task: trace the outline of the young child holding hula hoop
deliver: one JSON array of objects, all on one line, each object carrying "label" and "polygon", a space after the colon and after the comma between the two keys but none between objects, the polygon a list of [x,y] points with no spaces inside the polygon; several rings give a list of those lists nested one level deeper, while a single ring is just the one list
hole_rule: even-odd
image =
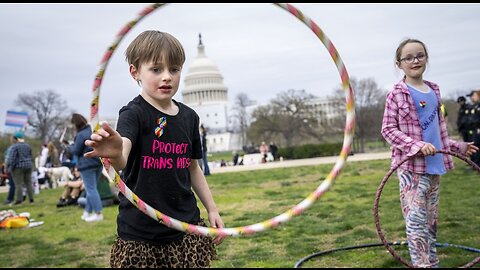
[{"label": "young child holding hula hoop", "polygon": [[[199,116],[189,107],[172,99],[179,87],[181,71],[185,60],[184,48],[177,39],[170,34],[158,31],[145,31],[135,38],[125,51],[131,76],[142,88],[142,92],[119,111],[117,130],[112,129],[107,123],[103,123],[100,129],[85,144],[94,149],[85,156],[109,158],[112,166],[118,171],[122,170],[124,183],[147,204],[167,215],[190,224],[205,226],[205,222],[201,219],[194,191],[198,196],[208,212],[208,217],[211,227],[224,228],[224,224],[220,216],[205,178],[196,160],[202,159],[202,153],[199,129]],[[187,268],[208,267],[216,255],[214,244],[221,244],[223,236],[213,238],[177,231],[157,222],[136,208],[123,194],[119,194],[120,205],[117,220],[118,237],[112,247],[110,263],[110,267]]]},{"label": "young child holding hula hoop", "polygon": [[425,44],[421,41],[414,39],[406,39],[400,43],[396,51],[396,66],[405,73],[404,77],[387,95],[381,133],[392,147],[392,168],[407,157],[411,157],[408,161],[402,164],[397,171],[400,182],[400,198],[402,211],[406,224],[407,241],[412,264],[416,267],[439,267],[439,262],[435,248],[437,228],[440,175],[445,174],[448,170],[453,169],[453,162],[451,156],[436,153],[436,149],[442,149],[460,153],[468,156],[479,150],[471,143],[454,141],[449,138],[445,121],[440,109],[442,103],[439,87],[434,83],[422,79],[428,60],[428,54]]}]

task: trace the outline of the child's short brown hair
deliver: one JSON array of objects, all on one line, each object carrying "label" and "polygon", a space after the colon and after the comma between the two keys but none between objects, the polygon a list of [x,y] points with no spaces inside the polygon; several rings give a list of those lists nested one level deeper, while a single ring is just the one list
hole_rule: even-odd
[{"label": "child's short brown hair", "polygon": [[163,32],[152,30],[148,30],[139,35],[131,42],[126,51],[125,54],[127,62],[138,68],[142,64],[150,62],[157,63],[163,61],[169,65],[182,67],[185,61],[185,55],[183,47],[179,41],[175,37],[170,34]]}]

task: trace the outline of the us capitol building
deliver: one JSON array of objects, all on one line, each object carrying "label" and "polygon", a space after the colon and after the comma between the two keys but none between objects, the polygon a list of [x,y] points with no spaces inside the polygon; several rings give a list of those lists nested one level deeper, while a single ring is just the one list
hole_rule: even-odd
[{"label": "us capitol building", "polygon": [[[209,152],[213,152],[241,150],[243,145],[249,145],[249,142],[242,142],[241,136],[238,126],[237,120],[234,116],[234,108],[230,103],[228,97],[228,88],[224,85],[222,76],[216,64],[205,55],[205,47],[202,42],[201,35],[199,35],[198,54],[187,69],[187,73],[184,80],[185,85],[181,93],[183,99],[182,102],[196,111],[200,118],[200,122],[207,128],[207,148]],[[326,98],[313,98],[307,102],[307,106],[314,112],[320,122],[327,125],[341,113],[345,110],[338,109],[341,104]],[[117,118],[108,118],[103,120],[109,121],[111,126],[116,126]],[[246,107],[248,115],[256,108],[256,105]],[[247,117],[249,123],[251,119]]]},{"label": "us capitol building", "polygon": [[[183,99],[183,103],[187,105],[196,111],[200,118],[200,122],[207,128],[207,147],[210,152],[241,150],[243,145],[248,145],[247,141],[242,144],[241,135],[237,127],[236,118],[232,116],[234,111],[229,101],[228,96],[228,88],[224,85],[222,76],[216,64],[205,55],[205,47],[202,42],[201,35],[199,33],[198,55],[192,62],[188,68],[184,81],[185,87],[181,92]],[[306,105],[313,111],[321,123],[328,124],[340,114],[338,108],[340,104],[327,98],[315,98],[308,101]],[[250,106],[247,110],[248,114],[257,106]]]},{"label": "us capitol building", "polygon": [[201,35],[199,35],[198,54],[189,66],[184,80],[185,86],[181,91],[183,103],[195,110],[200,117],[200,121],[207,130],[207,148],[209,152],[227,151],[238,150],[242,149],[241,136],[239,132],[235,132],[236,123],[233,114],[233,109],[230,104],[228,97],[228,88],[224,85],[222,76],[216,64],[205,55],[205,47],[202,42]]}]

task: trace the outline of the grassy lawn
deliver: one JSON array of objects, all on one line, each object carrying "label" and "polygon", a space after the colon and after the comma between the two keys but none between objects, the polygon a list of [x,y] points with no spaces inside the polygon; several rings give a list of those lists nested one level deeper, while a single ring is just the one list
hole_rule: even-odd
[{"label": "grassy lawn", "polygon": [[[275,229],[248,236],[226,238],[222,245],[218,246],[219,260],[214,262],[213,267],[238,268],[246,267],[291,268],[301,259],[313,253],[329,249],[380,242],[375,229],[372,211],[376,192],[381,180],[389,168],[389,160],[361,162],[349,162],[331,189],[304,213]],[[41,190],[33,206],[28,204],[13,208],[18,213],[27,211],[35,221],[45,221],[43,225],[33,228],[0,230],[0,267],[108,267],[109,253],[116,231],[117,206],[105,208],[104,213],[105,220],[99,223],[89,224],[80,220],[83,209],[74,207],[56,208],[55,204],[62,192],[58,190]],[[216,174],[207,178],[224,221],[229,228],[253,224],[283,213],[301,201],[318,186],[331,169],[331,165],[314,166]],[[438,242],[480,248],[480,179],[479,174],[472,172],[463,161],[455,160],[457,168],[443,177],[441,185],[438,233]],[[382,247],[344,251],[311,259],[301,267],[352,267],[393,268],[402,266]],[[380,221],[388,241],[404,240],[404,225],[399,204],[398,179],[393,175],[383,190],[380,205]],[[456,248],[438,248],[442,267],[454,267],[465,264],[480,255]],[[401,255],[409,257],[405,247],[394,247]],[[0,194],[0,202],[5,200],[6,194]],[[11,208],[2,204],[0,211]],[[202,207],[202,216],[207,217]]]}]

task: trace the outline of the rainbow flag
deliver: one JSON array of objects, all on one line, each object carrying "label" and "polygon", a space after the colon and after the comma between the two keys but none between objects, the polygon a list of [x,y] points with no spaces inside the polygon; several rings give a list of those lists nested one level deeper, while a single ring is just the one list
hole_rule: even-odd
[{"label": "rainbow flag", "polygon": [[27,123],[28,121],[28,114],[29,113],[25,112],[7,111],[5,126],[10,126],[23,128]]}]

